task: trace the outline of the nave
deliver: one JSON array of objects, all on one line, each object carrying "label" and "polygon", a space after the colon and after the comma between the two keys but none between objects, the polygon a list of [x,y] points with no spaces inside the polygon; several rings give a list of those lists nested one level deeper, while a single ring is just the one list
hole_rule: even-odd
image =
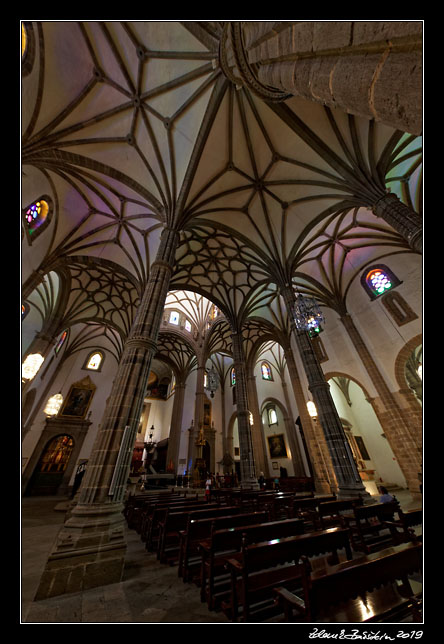
[{"label": "nave", "polygon": [[[178,575],[178,566],[159,562],[155,552],[148,552],[137,531],[125,525],[125,536],[127,547],[124,574],[121,582],[39,601],[34,599],[46,561],[56,535],[64,521],[65,514],[71,503],[69,499],[57,497],[29,497],[22,500],[22,571],[21,589],[22,593],[21,617],[24,624],[39,623],[155,623],[160,624],[183,623],[204,623],[227,624],[234,623],[220,610],[209,610],[207,604],[201,600],[199,587],[195,583],[183,581]],[[396,490],[396,497],[404,513],[421,506],[407,490]],[[414,573],[410,580],[413,591],[417,593],[422,591],[422,576]],[[283,615],[278,615],[260,623],[283,623]],[[353,558],[360,557],[362,553],[353,552]],[[378,497],[372,497],[371,504],[379,501]],[[420,526],[414,529],[419,534],[423,532]]]}]

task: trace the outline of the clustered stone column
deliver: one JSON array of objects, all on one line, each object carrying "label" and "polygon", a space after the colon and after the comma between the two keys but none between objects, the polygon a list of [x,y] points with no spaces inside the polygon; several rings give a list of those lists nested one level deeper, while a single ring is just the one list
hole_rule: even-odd
[{"label": "clustered stone column", "polygon": [[417,98],[422,95],[422,21],[293,21],[279,22],[265,21],[251,22],[226,22],[220,46],[220,61],[225,74],[238,86],[246,86],[265,100],[282,101],[294,95],[342,110],[348,113],[375,119],[397,129],[419,135],[422,130],[421,102]]},{"label": "clustered stone column", "polygon": [[403,413],[381,374],[350,314],[344,314],[340,318],[379,396],[383,409],[379,410],[378,417],[406,480],[409,489],[412,494],[419,494],[419,480],[418,475],[422,472],[421,457],[421,436],[409,427],[408,421],[404,418]]},{"label": "clustered stone column", "polygon": [[251,371],[251,366],[248,370],[247,381],[247,389],[249,405],[249,410],[253,416],[253,425],[251,426],[251,430],[254,458],[256,472],[263,471],[269,477],[268,459],[266,457],[266,452],[264,446],[265,437],[261,414],[259,407],[259,403],[256,384],[256,376]]},{"label": "clustered stone column", "polygon": [[422,220],[421,216],[404,204],[399,199],[394,193],[388,193],[373,203],[372,211],[377,217],[381,217],[406,239],[412,249],[418,253],[422,253]]},{"label": "clustered stone column", "polygon": [[240,469],[241,479],[240,486],[243,488],[258,488],[258,484],[256,476],[250,425],[249,419],[250,413],[248,406],[246,370],[241,331],[232,331],[233,364],[236,376],[236,400],[238,427],[240,454]]},{"label": "clustered stone column", "polygon": [[309,389],[313,396],[322,428],[331,458],[338,486],[338,497],[350,497],[359,494],[363,496],[368,495],[360,477],[338,414],[331,395],[330,388],[325,378],[307,331],[297,329],[294,321],[293,312],[296,301],[292,287],[288,286],[281,290],[287,309],[296,342],[308,381]]},{"label": "clustered stone column", "polygon": [[284,417],[284,422],[287,428],[287,435],[289,440],[295,476],[299,476],[301,477],[305,476],[305,470],[301,456],[294,425],[291,416],[291,406],[287,383],[282,374],[281,379],[281,384],[286,405],[286,414]]},{"label": "clustered stone column", "polygon": [[177,472],[179,457],[183,411],[186,383],[176,379],[170,429],[166,463],[168,464],[172,462],[174,466],[174,472]]},{"label": "clustered stone column", "polygon": [[300,419],[304,432],[304,436],[309,454],[311,463],[313,470],[314,485],[317,492],[324,493],[331,491],[331,481],[336,480],[329,455],[324,456],[322,449],[325,439],[312,422],[307,410],[305,397],[291,346],[290,344],[284,347],[284,353],[288,368],[293,391],[299,413]]},{"label": "clustered stone column", "polygon": [[[150,278],[125,346],[98,434],[92,450],[77,504],[61,530],[48,560],[36,598],[40,599],[64,593],[75,592],[100,585],[120,581],[123,570],[125,552],[123,504],[132,453],[151,366],[151,360],[157,349],[157,338],[173,268],[179,233],[167,226],[163,231],[155,262],[151,265]],[[126,452],[119,455],[124,437]],[[114,490],[109,489],[114,480]]]}]

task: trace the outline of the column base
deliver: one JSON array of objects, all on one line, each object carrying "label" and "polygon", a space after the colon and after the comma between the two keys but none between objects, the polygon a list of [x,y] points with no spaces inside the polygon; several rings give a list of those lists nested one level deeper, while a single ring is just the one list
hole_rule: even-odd
[{"label": "column base", "polygon": [[108,584],[121,582],[123,574],[126,551],[126,544],[124,536],[124,521],[121,504],[111,504],[109,505],[85,506],[77,505],[72,511],[70,517],[60,531],[50,554],[35,597],[36,601],[59,595],[81,591]]},{"label": "column base", "polygon": [[365,502],[373,499],[363,485],[361,486],[338,486],[337,496],[338,500],[352,499],[361,497]]},{"label": "column base", "polygon": [[240,487],[241,489],[250,490],[260,490],[260,486],[258,481],[254,478],[251,478],[243,480],[240,483]]}]

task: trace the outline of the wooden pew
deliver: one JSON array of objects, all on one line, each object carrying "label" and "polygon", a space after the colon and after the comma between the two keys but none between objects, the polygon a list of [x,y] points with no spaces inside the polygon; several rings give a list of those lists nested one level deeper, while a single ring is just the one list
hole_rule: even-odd
[{"label": "wooden pew", "polygon": [[316,520],[319,504],[325,502],[336,501],[336,494],[331,494],[329,495],[323,495],[316,497],[303,497],[295,496],[290,507],[290,515],[295,518],[302,518],[305,522],[306,529],[316,529]]},{"label": "wooden pew", "polygon": [[179,494],[168,492],[164,492],[160,495],[154,495],[143,493],[129,497],[126,502],[123,513],[129,527],[134,528],[135,517],[138,513],[140,509],[144,504],[159,500],[170,500],[174,498],[180,498]]},{"label": "wooden pew", "polygon": [[422,526],[423,513],[422,509],[415,509],[403,511],[400,507],[396,511],[398,515],[398,519],[393,521],[383,521],[384,525],[390,530],[394,543],[398,544],[412,541],[416,542],[422,540],[422,535],[417,535],[414,530],[415,527]]},{"label": "wooden pew", "polygon": [[316,513],[313,517],[317,528],[321,530],[325,530],[329,527],[340,526],[346,527],[343,514],[352,512],[355,506],[363,506],[363,500],[361,496],[355,499],[334,500],[332,501],[322,502],[317,505]]},{"label": "wooden pew", "polygon": [[[408,576],[422,570],[422,544],[410,543],[396,546],[316,572],[310,571],[305,562],[300,564],[302,576],[302,592],[294,593],[283,587],[275,589],[276,601],[283,607],[284,621],[329,622],[398,622],[407,617],[413,617],[413,621],[420,621],[421,599],[422,593],[415,595]],[[298,617],[293,618],[295,610]],[[402,581],[399,587],[396,581]]]},{"label": "wooden pew", "polygon": [[205,509],[210,509],[224,507],[217,503],[210,503],[201,499],[189,503],[165,505],[160,505],[154,508],[152,514],[146,519],[145,538],[145,547],[147,551],[153,552],[157,552],[159,545],[165,520],[168,513],[187,513],[194,510]]},{"label": "wooden pew", "polygon": [[196,501],[204,501],[203,497],[199,497],[198,493],[193,494],[188,497],[177,495],[173,495],[169,498],[155,497],[151,499],[146,499],[143,503],[139,505],[139,514],[137,520],[137,524],[135,528],[138,533],[142,534],[144,527],[144,522],[147,515],[149,515],[152,508],[162,505],[182,504],[195,502]]},{"label": "wooden pew", "polygon": [[160,501],[143,506],[140,513],[140,525],[139,532],[141,537],[141,541],[145,543],[149,540],[155,526],[155,517],[162,513],[162,510],[168,508],[181,508],[190,507],[198,505],[203,505],[207,502],[203,498],[199,498],[197,494],[196,494],[195,498],[183,499],[176,499],[169,501]]},{"label": "wooden pew", "polygon": [[384,548],[393,545],[393,538],[390,531],[384,523],[394,520],[394,514],[399,508],[398,502],[391,502],[389,503],[381,503],[370,505],[354,506],[352,516],[344,515],[344,519],[347,526],[350,530],[350,539],[354,550],[368,554]]},{"label": "wooden pew", "polygon": [[178,562],[180,532],[186,528],[190,516],[192,519],[209,518],[240,513],[242,509],[238,506],[223,506],[216,504],[212,507],[208,507],[209,503],[206,507],[201,509],[182,511],[183,512],[167,511],[165,518],[159,522],[159,537],[157,549],[157,557],[162,564],[167,562],[171,565]]},{"label": "wooden pew", "polygon": [[213,531],[210,537],[200,542],[199,547],[201,558],[201,571],[200,575],[201,601],[207,603],[210,610],[218,608],[221,602],[229,593],[230,583],[229,576],[225,567],[226,559],[241,550],[243,540],[247,540],[249,544],[302,534],[304,530],[303,519],[286,519],[278,521],[268,521],[251,525],[246,525]]},{"label": "wooden pew", "polygon": [[266,492],[258,497],[256,503],[257,509],[267,509],[270,513],[270,519],[277,521],[276,520],[288,518],[292,518],[293,508],[293,503],[295,496],[295,492],[277,492],[273,491],[269,493]]},{"label": "wooden pew", "polygon": [[265,510],[262,511],[227,515],[219,517],[212,517],[200,519],[196,519],[189,515],[186,529],[180,532],[178,576],[183,578],[184,583],[190,581],[193,574],[197,569],[198,574],[198,582],[200,585],[200,578],[201,560],[199,547],[199,543],[204,539],[211,538],[212,533],[216,530],[227,529],[232,529],[241,526],[246,526],[265,522],[269,520],[269,512]]},{"label": "wooden pew", "polygon": [[280,478],[279,483],[279,487],[281,491],[290,491],[299,493],[303,492],[313,494],[313,479],[309,477],[286,477],[284,478]]},{"label": "wooden pew", "polygon": [[336,527],[317,532],[252,544],[243,544],[241,551],[227,559],[226,566],[230,573],[231,579],[230,600],[222,603],[222,608],[227,616],[233,621],[249,622],[253,618],[256,622],[269,616],[276,611],[273,593],[275,587],[284,586],[290,589],[300,588],[302,581],[301,567],[298,561],[303,556],[309,558],[330,552],[329,562],[339,564],[338,551],[345,548],[347,559],[352,559],[348,530]]}]

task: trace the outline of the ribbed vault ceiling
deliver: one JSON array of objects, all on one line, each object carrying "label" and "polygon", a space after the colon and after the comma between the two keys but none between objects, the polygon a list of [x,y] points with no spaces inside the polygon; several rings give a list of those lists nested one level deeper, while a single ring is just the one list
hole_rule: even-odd
[{"label": "ribbed vault ceiling", "polygon": [[244,88],[238,89],[226,79],[219,65],[218,39],[223,23],[135,22],[47,22],[31,24],[33,47],[22,82],[23,208],[46,192],[54,201],[54,225],[35,245],[23,244],[24,298],[32,297],[36,269],[43,275],[54,271],[64,277],[66,313],[59,327],[87,321],[109,325],[123,337],[128,333],[138,300],[147,283],[163,224],[175,225],[182,231],[171,289],[193,291],[216,303],[230,319],[264,317],[274,326],[285,325],[274,285],[295,280],[303,291],[314,293],[325,307],[344,308],[349,287],[367,263],[393,253],[410,252],[404,239],[367,208],[388,187],[418,212],[421,206],[421,139],[374,122],[293,97],[284,103],[267,104]]}]

